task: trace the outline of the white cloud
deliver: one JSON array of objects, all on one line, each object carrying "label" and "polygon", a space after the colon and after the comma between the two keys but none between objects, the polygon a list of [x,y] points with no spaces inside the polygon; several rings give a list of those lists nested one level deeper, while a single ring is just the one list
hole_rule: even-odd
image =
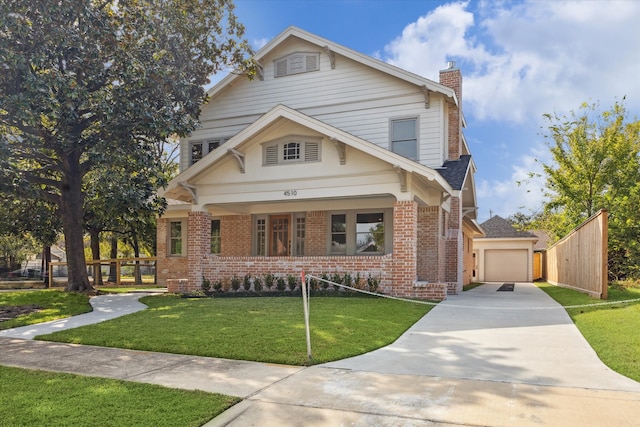
[{"label": "white cloud", "polygon": [[477,119],[523,123],[544,113],[556,111],[565,112],[578,107],[582,102],[599,100],[606,106],[627,95],[627,104],[631,110],[640,110],[640,53],[637,28],[640,17],[640,2],[623,1],[615,2],[590,1],[570,2],[534,1],[517,4],[497,2],[482,3],[474,16],[469,10],[469,2],[459,2],[442,5],[406,27],[401,35],[385,47],[386,61],[435,80],[434,70],[444,67],[447,60],[455,59],[463,70],[465,111]]},{"label": "white cloud", "polygon": [[537,212],[541,209],[545,199],[543,191],[545,184],[545,179],[542,175],[542,162],[546,163],[550,162],[548,151],[541,145],[531,149],[528,153],[520,158],[517,163],[513,165],[509,179],[501,180],[482,179],[478,181],[477,190],[478,203],[480,210],[479,222],[483,222],[489,218],[491,214],[507,217],[517,212],[528,214]]}]

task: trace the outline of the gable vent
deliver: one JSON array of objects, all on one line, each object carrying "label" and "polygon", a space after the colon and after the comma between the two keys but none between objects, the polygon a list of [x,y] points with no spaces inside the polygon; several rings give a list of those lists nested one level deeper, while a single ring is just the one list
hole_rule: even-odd
[{"label": "gable vent", "polygon": [[297,53],[293,53],[287,56],[274,61],[274,77],[281,77],[289,75],[297,74],[319,70],[319,61],[320,53],[303,53],[299,52]]},{"label": "gable vent", "polygon": [[278,159],[277,155],[278,151],[278,147],[277,145],[273,145],[265,148],[265,165],[274,165],[278,164]]},{"label": "gable vent", "polygon": [[315,142],[306,142],[305,145],[305,162],[309,162],[318,161],[320,157],[319,154],[319,143]]}]

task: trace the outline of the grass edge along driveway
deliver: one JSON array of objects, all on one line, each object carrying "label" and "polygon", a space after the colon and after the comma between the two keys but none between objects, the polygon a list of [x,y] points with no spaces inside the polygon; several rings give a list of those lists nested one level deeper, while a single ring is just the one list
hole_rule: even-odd
[{"label": "grass edge along driveway", "polygon": [[548,283],[534,283],[541,289],[563,306],[583,305],[583,307],[565,309],[576,326],[594,350],[603,363],[613,370],[636,381],[640,381],[640,326],[640,302],[593,306],[589,305],[605,302],[621,301],[640,298],[640,289],[629,288],[623,289],[609,287],[607,301],[601,301],[574,290],[555,286]]}]

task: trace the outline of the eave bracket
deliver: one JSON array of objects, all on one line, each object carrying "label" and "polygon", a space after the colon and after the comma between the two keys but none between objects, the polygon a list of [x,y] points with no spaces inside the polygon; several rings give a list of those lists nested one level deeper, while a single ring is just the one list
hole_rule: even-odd
[{"label": "eave bracket", "polygon": [[329,46],[325,45],[323,48],[324,50],[327,54],[329,58],[331,66],[331,69],[335,69],[335,53],[331,50]]},{"label": "eave bracket", "polygon": [[178,185],[188,191],[192,198],[192,203],[194,204],[198,204],[198,199],[196,189],[197,191],[197,187],[193,185],[189,184],[185,182],[179,182]]},{"label": "eave bracket", "polygon": [[398,165],[394,165],[394,169],[395,171],[398,175],[400,183],[401,192],[407,192],[407,171],[403,169]]},{"label": "eave bracket", "polygon": [[334,144],[338,152],[341,166],[346,164],[346,146],[344,142],[339,141],[335,138],[330,138],[330,139]]},{"label": "eave bracket", "polygon": [[241,173],[245,174],[245,154],[239,151],[232,148],[228,149],[228,152],[234,156],[238,162]]},{"label": "eave bracket", "polygon": [[424,85],[420,87],[425,99],[425,109],[429,109],[430,107],[430,96],[429,94],[430,92],[425,85]]}]

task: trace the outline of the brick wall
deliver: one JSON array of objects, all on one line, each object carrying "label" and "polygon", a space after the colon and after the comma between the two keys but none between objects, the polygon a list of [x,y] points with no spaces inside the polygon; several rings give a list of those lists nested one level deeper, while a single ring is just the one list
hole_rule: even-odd
[{"label": "brick wall", "polygon": [[221,255],[234,257],[237,256],[249,256],[252,252],[252,222],[251,215],[230,215],[221,217]]},{"label": "brick wall", "polygon": [[399,295],[409,295],[413,290],[413,286],[417,276],[417,222],[418,214],[417,203],[413,201],[398,201],[394,203],[393,220],[394,227],[393,240],[393,254],[394,258],[393,269],[393,286],[392,293]]},{"label": "brick wall", "polygon": [[441,84],[453,89],[458,100],[458,107],[450,103],[448,105],[448,131],[449,139],[448,143],[449,155],[449,160],[458,160],[461,154],[461,137],[462,119],[460,111],[462,104],[462,75],[460,70],[455,68],[440,71],[439,79]]},{"label": "brick wall", "polygon": [[187,257],[183,256],[167,257],[168,249],[167,250],[168,237],[168,230],[170,219],[164,218],[159,218],[157,221],[157,280],[158,285],[167,286],[167,279],[172,279],[177,277],[186,278],[188,270]]},{"label": "brick wall", "polygon": [[327,242],[326,235],[328,229],[327,220],[327,216],[325,211],[310,211],[312,212],[307,212],[305,222],[305,254],[309,256],[320,256],[325,255]]},{"label": "brick wall", "polygon": [[207,212],[198,211],[194,212],[189,212],[188,227],[187,249],[188,261],[188,272],[187,277],[190,282],[201,282],[203,274],[202,261],[205,255],[210,254],[211,236],[211,215]]},{"label": "brick wall", "polygon": [[439,214],[440,208],[422,206],[418,208],[418,224],[417,233],[418,237],[417,246],[417,273],[419,281],[438,282],[441,277],[439,273],[440,254],[439,249],[441,237]]},{"label": "brick wall", "polygon": [[[462,201],[457,197],[451,197],[451,208],[449,216],[448,227],[446,235],[446,256],[444,281],[453,284],[453,283],[462,285],[462,243],[462,219],[460,206]],[[455,290],[450,284],[450,293],[455,293],[456,289],[460,286],[456,285]]]}]

